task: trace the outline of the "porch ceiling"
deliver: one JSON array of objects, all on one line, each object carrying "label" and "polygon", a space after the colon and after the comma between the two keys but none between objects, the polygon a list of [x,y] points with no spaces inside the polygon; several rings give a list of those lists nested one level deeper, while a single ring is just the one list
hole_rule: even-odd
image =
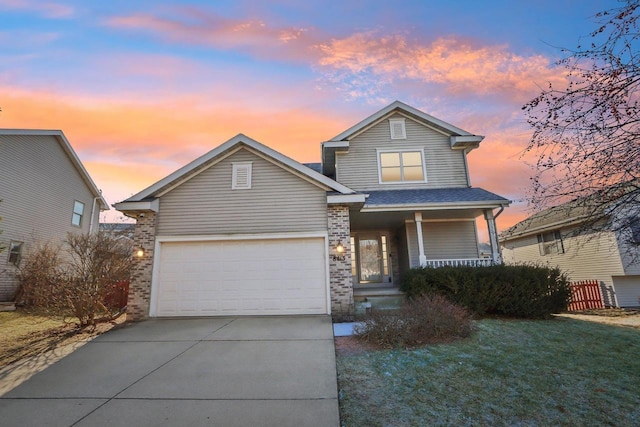
[{"label": "porch ceiling", "polygon": [[414,211],[398,211],[376,212],[361,212],[355,208],[350,211],[350,221],[352,230],[377,229],[397,228],[403,225],[406,220],[414,220],[414,212],[421,212],[423,221],[436,220],[451,220],[474,219],[483,214],[482,209],[474,208],[476,209],[424,210],[417,209]]}]

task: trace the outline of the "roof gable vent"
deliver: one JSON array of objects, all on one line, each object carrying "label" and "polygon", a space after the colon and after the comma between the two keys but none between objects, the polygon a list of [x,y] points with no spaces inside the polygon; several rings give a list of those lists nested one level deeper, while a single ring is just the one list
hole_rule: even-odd
[{"label": "roof gable vent", "polygon": [[252,173],[252,162],[232,162],[232,189],[251,189]]},{"label": "roof gable vent", "polygon": [[390,131],[391,139],[406,139],[406,134],[405,119],[390,119],[389,121],[390,127]]}]

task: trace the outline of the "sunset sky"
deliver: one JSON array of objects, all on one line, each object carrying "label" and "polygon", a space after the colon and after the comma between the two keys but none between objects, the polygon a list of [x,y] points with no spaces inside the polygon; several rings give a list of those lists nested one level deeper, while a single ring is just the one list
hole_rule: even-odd
[{"label": "sunset sky", "polygon": [[[62,129],[110,205],[123,200],[237,134],[245,134],[301,162],[319,162],[321,143],[397,99],[475,134],[486,135],[479,149],[469,153],[472,184],[516,201],[497,221],[501,231],[527,215],[526,196],[531,172],[521,155],[531,133],[520,108],[550,81],[562,82],[565,71],[553,63],[562,55],[560,48],[574,48],[594,29],[593,14],[620,5],[615,0],[587,0],[405,1],[401,2],[353,0],[211,1],[72,1],[0,0],[0,128]],[[113,209],[101,220],[116,221],[121,215]]]}]

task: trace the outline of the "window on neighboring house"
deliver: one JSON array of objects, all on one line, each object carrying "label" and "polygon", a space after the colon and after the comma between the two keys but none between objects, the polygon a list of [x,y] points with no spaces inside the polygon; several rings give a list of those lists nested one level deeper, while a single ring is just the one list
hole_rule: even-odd
[{"label": "window on neighboring house", "polygon": [[85,207],[84,203],[77,201],[74,202],[74,203],[72,219],[72,225],[80,227],[82,225],[82,221],[84,213],[84,207]]},{"label": "window on neighboring house", "polygon": [[422,151],[404,151],[400,152],[379,152],[380,180],[381,183],[399,182],[425,182],[425,176],[423,156]]},{"label": "window on neighboring house", "polygon": [[15,265],[19,264],[22,256],[22,252],[23,242],[12,241],[10,242],[9,251],[9,262]]},{"label": "window on neighboring house", "polygon": [[545,255],[549,255],[560,254],[564,253],[564,249],[561,235],[559,230],[550,232],[539,234],[537,236],[540,254],[544,256]]},{"label": "window on neighboring house", "polygon": [[390,129],[390,133],[391,139],[406,139],[406,134],[405,119],[389,119]]},{"label": "window on neighboring house", "polygon": [[252,162],[233,162],[232,165],[232,189],[251,189],[252,173]]}]

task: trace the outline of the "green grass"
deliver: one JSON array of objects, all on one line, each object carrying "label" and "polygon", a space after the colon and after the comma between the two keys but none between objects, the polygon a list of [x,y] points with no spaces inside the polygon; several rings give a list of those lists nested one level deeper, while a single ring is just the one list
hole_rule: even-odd
[{"label": "green grass", "polygon": [[341,418],[343,426],[574,426],[640,426],[640,330],[565,319],[542,321],[512,321],[488,319],[475,322],[477,330],[473,337],[456,343],[431,346],[415,350],[381,350],[353,355],[339,354],[337,359]]}]

